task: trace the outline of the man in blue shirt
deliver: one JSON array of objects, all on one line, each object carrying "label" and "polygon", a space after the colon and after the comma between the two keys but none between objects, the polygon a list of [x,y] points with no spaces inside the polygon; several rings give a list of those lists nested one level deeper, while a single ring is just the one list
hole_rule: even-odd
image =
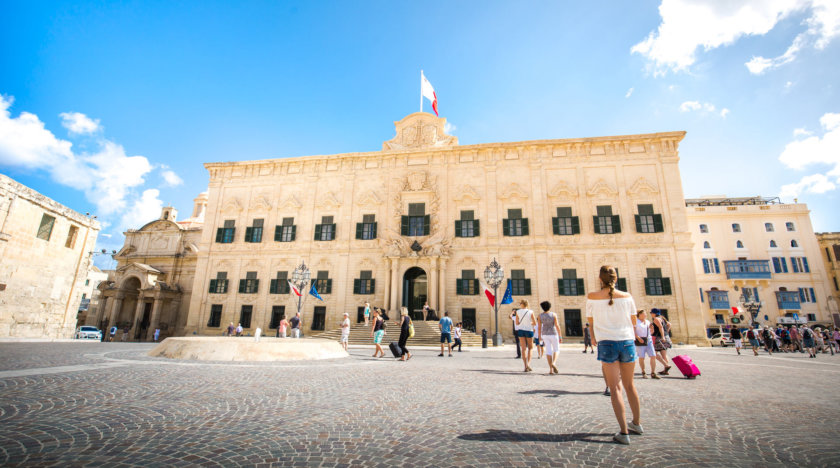
[{"label": "man in blue shirt", "polygon": [[444,312],[444,316],[439,322],[439,328],[441,333],[441,337],[440,341],[441,345],[441,352],[438,357],[444,356],[443,352],[444,350],[444,343],[446,343],[448,351],[449,357],[452,357],[451,348],[451,334],[452,320],[448,316],[448,312]]}]

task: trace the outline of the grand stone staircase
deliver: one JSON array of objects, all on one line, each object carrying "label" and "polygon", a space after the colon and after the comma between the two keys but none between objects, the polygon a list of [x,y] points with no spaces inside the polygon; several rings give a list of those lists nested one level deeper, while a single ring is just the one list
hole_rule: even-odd
[{"label": "grand stone staircase", "polygon": [[[409,339],[407,346],[440,346],[440,334],[437,321],[413,321],[415,329],[415,336]],[[349,344],[366,345],[372,345],[373,341],[370,335],[370,327],[366,327],[363,323],[351,325]],[[388,321],[386,329],[386,334],[382,341],[383,348],[393,341],[398,341],[400,329],[393,321]],[[481,346],[481,336],[462,329],[462,340],[463,346]],[[309,335],[317,338],[339,340],[341,335],[341,329],[335,329],[315,335]],[[488,341],[492,338],[488,335]]]}]

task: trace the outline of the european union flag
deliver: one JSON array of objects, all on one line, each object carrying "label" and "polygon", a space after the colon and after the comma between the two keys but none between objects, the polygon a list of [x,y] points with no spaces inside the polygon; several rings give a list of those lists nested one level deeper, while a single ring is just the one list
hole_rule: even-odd
[{"label": "european union flag", "polygon": [[323,302],[323,300],[321,296],[319,294],[315,286],[315,283],[313,282],[310,289],[309,294],[315,297]]},{"label": "european union flag", "polygon": [[509,304],[513,303],[512,294],[511,284],[511,280],[508,280],[506,289],[501,302],[500,304]]}]

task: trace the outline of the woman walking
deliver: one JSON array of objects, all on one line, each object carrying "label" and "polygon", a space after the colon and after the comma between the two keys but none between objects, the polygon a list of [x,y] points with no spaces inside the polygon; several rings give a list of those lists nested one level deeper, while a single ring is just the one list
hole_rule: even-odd
[{"label": "woman walking", "polygon": [[516,321],[517,333],[522,351],[522,359],[525,367],[524,372],[531,372],[530,364],[533,346],[534,328],[536,322],[533,311],[528,308],[529,303],[526,299],[520,300],[520,308],[516,312]]},{"label": "woman walking", "polygon": [[646,311],[643,309],[637,311],[634,330],[635,334],[635,339],[636,351],[638,355],[642,378],[647,379],[644,358],[649,358],[650,365],[651,369],[650,374],[652,379],[660,379],[655,370],[656,366],[656,352],[654,349],[651,333],[652,324],[646,318]]},{"label": "woman walking", "polygon": [[592,347],[591,336],[590,328],[587,322],[584,329],[584,348],[583,353],[586,354],[588,349],[594,355],[594,348]]},{"label": "woman walking", "polygon": [[462,322],[458,322],[455,326],[453,330],[453,337],[454,343],[452,346],[453,351],[457,347],[459,352],[461,352],[462,343],[461,339],[462,331]]},{"label": "woman walking", "polygon": [[[620,427],[620,432],[614,435],[613,440],[627,446],[630,442],[629,433],[643,434],[640,418],[640,399],[634,383],[634,373],[636,353],[633,317],[636,310],[634,300],[630,294],[615,289],[617,275],[614,268],[609,266],[601,266],[599,276],[602,287],[599,291],[588,294],[586,304],[586,315],[592,334],[592,342],[598,349],[598,360],[602,362],[602,369],[611,393],[611,400],[615,415]],[[622,392],[626,392],[633,416],[632,421],[626,421]]]},{"label": "woman walking", "polygon": [[383,337],[385,333],[384,326],[384,322],[381,317],[378,313],[374,312],[372,318],[373,322],[373,326],[371,328],[371,336],[375,345],[375,352],[373,357],[384,357],[385,354],[381,346],[382,337]]},{"label": "woman walking", "polygon": [[400,327],[400,333],[398,341],[398,345],[401,351],[401,361],[406,361],[411,358],[411,354],[406,347],[407,341],[409,339],[411,324],[411,320],[408,314],[408,310],[404,307],[401,312]]},{"label": "woman walking", "polygon": [[546,360],[549,367],[549,375],[554,374],[560,374],[556,366],[556,359],[559,348],[559,343],[562,341],[561,334],[556,314],[550,311],[551,305],[549,301],[544,301],[539,305],[543,311],[538,318],[538,328],[541,333],[541,341],[545,346]]},{"label": "woman walking", "polygon": [[656,359],[663,364],[664,370],[659,372],[659,375],[667,375],[672,366],[668,364],[667,350],[672,347],[669,335],[670,333],[670,323],[663,317],[658,309],[655,308],[650,311],[653,314],[652,333],[654,349],[656,353]]}]

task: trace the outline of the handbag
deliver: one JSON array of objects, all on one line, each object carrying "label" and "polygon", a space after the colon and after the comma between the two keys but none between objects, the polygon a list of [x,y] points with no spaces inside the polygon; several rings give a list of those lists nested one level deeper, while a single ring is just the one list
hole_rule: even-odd
[{"label": "handbag", "polygon": [[638,337],[636,338],[640,338],[643,340],[641,344],[637,344],[637,346],[647,346],[649,342],[650,336],[650,331],[648,327],[648,335],[643,337]]},{"label": "handbag", "polygon": [[410,322],[409,327],[409,332],[408,336],[409,338],[413,338],[415,334],[415,331],[414,327],[413,322]]}]

